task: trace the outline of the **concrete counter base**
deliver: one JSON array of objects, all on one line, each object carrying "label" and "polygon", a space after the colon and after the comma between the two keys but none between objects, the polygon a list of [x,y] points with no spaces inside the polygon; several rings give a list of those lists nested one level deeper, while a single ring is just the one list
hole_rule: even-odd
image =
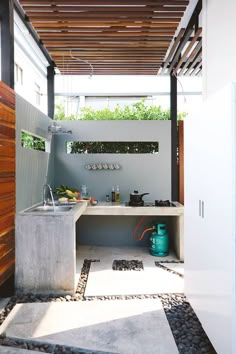
[{"label": "concrete counter base", "polygon": [[69,212],[62,213],[24,212],[19,212],[16,217],[16,259],[15,282],[17,293],[29,293],[48,294],[52,293],[65,294],[73,294],[76,290],[75,276],[76,272],[76,231],[75,224],[81,215],[117,215],[123,216],[128,215],[164,215],[171,218],[173,228],[172,235],[172,243],[177,256],[182,261],[184,257],[183,250],[184,246],[183,235],[183,214],[184,210],[183,206],[177,203],[176,207],[127,207],[124,205],[114,205],[100,204],[96,206],[88,206],[85,201],[74,206]]},{"label": "concrete counter base", "polygon": [[37,212],[21,212],[16,215],[16,255],[15,284],[17,293],[34,293],[47,294],[51,293],[66,294],[73,294],[76,289],[75,279],[76,265],[76,246],[75,223],[87,206],[87,202],[73,206],[72,211],[58,214]]}]

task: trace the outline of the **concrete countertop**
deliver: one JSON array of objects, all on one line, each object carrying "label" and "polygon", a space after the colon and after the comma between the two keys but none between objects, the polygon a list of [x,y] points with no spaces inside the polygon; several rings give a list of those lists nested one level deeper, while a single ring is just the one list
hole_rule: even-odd
[{"label": "concrete countertop", "polygon": [[173,202],[175,206],[171,207],[166,207],[144,206],[138,207],[128,206],[124,203],[119,204],[115,203],[100,202],[94,206],[90,205],[84,210],[83,215],[125,215],[129,216],[134,215],[172,215],[183,215],[184,211],[184,206],[177,202]]},{"label": "concrete countertop", "polygon": [[91,205],[88,201],[84,201],[73,204],[70,211],[63,212],[51,211],[43,212],[45,211],[29,211],[40,204],[34,206],[17,213],[24,216],[43,216],[68,217],[73,217],[74,221],[78,220],[81,215],[118,215],[122,216],[143,215],[165,215],[169,216],[173,215],[183,215],[184,211],[184,206],[177,202],[171,202],[176,206],[168,207],[164,207],[146,206],[139,207],[127,206],[126,203],[120,203],[120,204],[109,202],[100,202],[96,205]]},{"label": "concrete countertop", "polygon": [[30,217],[28,216],[46,216],[65,217],[72,217],[76,221],[83,214],[86,209],[88,205],[89,201],[83,201],[75,204],[62,204],[59,206],[72,206],[71,210],[63,212],[55,211],[46,211],[48,212],[42,211],[31,211],[31,209],[33,209],[38,206],[42,205],[42,203],[35,204],[35,205],[31,207],[17,213],[18,215]]}]

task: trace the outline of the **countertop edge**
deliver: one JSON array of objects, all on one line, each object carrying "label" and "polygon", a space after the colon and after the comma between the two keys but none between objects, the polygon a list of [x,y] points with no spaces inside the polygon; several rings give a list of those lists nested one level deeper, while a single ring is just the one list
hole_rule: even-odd
[{"label": "countertop edge", "polygon": [[[89,205],[89,201],[83,201],[85,202],[80,202],[73,206],[71,210],[66,212],[46,212],[48,213],[37,211],[32,212],[28,211],[31,207],[24,210],[16,213],[16,216],[31,217],[39,216],[68,217],[73,217],[74,221],[76,221],[83,215],[87,216],[92,215],[111,215],[123,216],[142,215],[146,216],[150,215],[159,215],[180,216],[184,214],[184,206],[177,202],[172,202],[176,205],[172,207],[164,207],[146,206],[138,207],[128,206],[124,203],[118,204],[111,203],[101,202],[94,206]],[[39,203],[33,206],[41,205]]]}]

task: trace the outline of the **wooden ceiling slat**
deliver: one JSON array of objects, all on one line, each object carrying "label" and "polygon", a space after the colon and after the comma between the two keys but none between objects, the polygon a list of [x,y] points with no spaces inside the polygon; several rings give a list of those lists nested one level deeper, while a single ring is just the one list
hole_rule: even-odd
[{"label": "wooden ceiling slat", "polygon": [[[151,43],[146,43],[142,44],[136,43],[130,42],[132,43],[126,43],[126,45],[122,44],[124,43],[118,44],[102,44],[104,48],[121,48],[124,50],[125,50],[131,46],[134,48],[143,48],[144,51],[147,48],[151,48],[154,50],[153,44]],[[92,43],[94,44],[86,43],[80,43],[79,46],[81,48],[92,48],[95,50],[99,50],[99,43]],[[51,44],[47,44],[47,47],[49,50],[54,49],[59,45],[53,43]],[[71,46],[72,47],[69,43],[68,45],[59,46],[60,47],[57,49],[66,49],[71,50]],[[162,48],[165,47],[167,51],[168,47],[168,43],[164,46],[165,45],[161,45]]]},{"label": "wooden ceiling slat", "polygon": [[139,30],[125,29],[117,31],[115,30],[104,30],[103,28],[95,29],[91,28],[91,27],[87,29],[69,30],[69,32],[67,27],[64,27],[64,31],[63,29],[52,29],[49,27],[48,29],[44,28],[43,30],[39,29],[38,32],[40,36],[40,38],[43,36],[49,36],[53,34],[54,37],[59,37],[63,35],[67,35],[72,37],[75,36],[79,36],[83,37],[90,36],[95,34],[106,35],[106,37],[114,37],[119,36],[124,37],[133,36],[131,37],[146,36],[169,36],[173,37],[174,33],[176,32],[172,30],[160,29],[154,30],[141,29]]},{"label": "wooden ceiling slat", "polygon": [[[88,23],[88,20],[94,24],[100,21],[101,26],[106,26],[110,22],[112,27],[114,24],[122,21],[130,21],[128,25],[133,25],[133,21],[145,21],[145,24],[156,22],[161,23],[166,23],[168,24],[173,23],[178,24],[182,16],[181,14],[169,16],[163,15],[149,16],[148,19],[146,15],[138,14],[134,14],[131,16],[116,16],[113,14],[106,15],[102,14],[84,15],[85,14],[79,15],[75,13],[71,14],[67,14],[63,15],[63,21],[77,21],[77,23]],[[42,21],[42,17],[46,21],[50,22],[51,21],[55,22],[56,20],[61,22],[62,18],[61,13],[56,13],[48,14],[50,13],[44,14],[35,14],[31,15],[32,22]],[[112,23],[112,19],[114,22]]]},{"label": "wooden ceiling slat", "polygon": [[62,44],[76,44],[80,43],[99,42],[120,43],[135,42],[144,43],[150,43],[150,42],[154,44],[157,43],[161,43],[159,44],[165,43],[169,44],[169,39],[170,41],[171,37],[150,37],[152,38],[146,37],[141,37],[135,38],[137,37],[130,39],[131,38],[118,37],[114,38],[98,37],[97,36],[82,38],[79,36],[75,38],[73,38],[69,37],[69,38],[65,40],[62,36],[62,38],[55,38],[51,37],[49,38],[45,38],[41,37],[42,41],[47,41],[47,45],[52,42],[59,45]]},{"label": "wooden ceiling slat", "polygon": [[[182,5],[187,6],[189,2],[189,0],[171,0],[167,2],[166,0],[154,0],[150,1],[144,0],[88,0],[68,0],[70,1],[62,0],[54,0],[56,1],[48,0],[39,0],[38,2],[37,0],[37,5],[43,4],[44,5],[46,4],[51,5],[52,3],[56,5],[63,5],[68,4],[75,5],[94,6],[92,5],[99,6],[110,6],[108,5],[117,6],[127,6],[131,5],[132,6],[138,5],[149,6],[147,5],[155,6],[156,4],[171,5]],[[26,9],[28,5],[35,5],[35,0],[20,0],[21,5],[25,5]]]},{"label": "wooden ceiling slat", "polygon": [[187,75],[189,75],[199,62],[201,62],[202,58],[202,51],[200,51],[195,58],[195,59],[188,68],[184,74]]},{"label": "wooden ceiling slat", "polygon": [[81,20],[73,21],[67,22],[69,21],[57,22],[56,20],[52,22],[48,22],[46,21],[44,22],[41,18],[41,21],[36,22],[32,21],[32,25],[36,28],[44,28],[44,26],[50,27],[53,28],[58,28],[63,27],[74,29],[77,27],[96,28],[94,27],[101,28],[107,28],[111,26],[114,27],[128,26],[132,26],[134,28],[142,28],[143,26],[151,28],[157,28],[161,30],[164,29],[168,29],[168,30],[173,28],[176,29],[176,24],[171,22],[169,23],[163,23],[161,19],[157,21],[147,20],[144,21],[146,22],[140,21],[118,21],[118,20],[103,22],[97,20],[93,21]]},{"label": "wooden ceiling slat", "polygon": [[[108,60],[114,58],[127,58],[127,60],[130,58],[144,58],[144,60],[148,59],[149,58],[163,58],[163,54],[159,53],[152,54],[152,52],[148,53],[148,54],[141,52],[133,54],[134,53],[130,53],[127,55],[117,52],[109,54],[103,52],[98,54],[95,52],[93,53],[89,52],[89,54],[85,53],[82,53],[79,55],[72,52],[72,53],[74,57],[78,56],[80,58],[86,58],[88,57],[92,59],[99,57],[107,58]],[[52,52],[53,56],[58,60],[56,61],[60,60],[64,61],[70,59],[71,55],[70,52]]]},{"label": "wooden ceiling slat", "polygon": [[[164,57],[178,25],[189,3],[189,0],[90,0],[40,0],[36,2],[32,0],[19,0],[30,22],[37,32],[42,42],[49,52],[59,69],[63,73],[89,74],[91,70],[90,65],[80,61],[86,60],[94,66],[94,73],[109,72],[113,71],[117,73],[138,72],[142,74],[156,74]],[[77,60],[72,58],[77,56]]]},{"label": "wooden ceiling slat", "polygon": [[187,55],[189,54],[197,40],[198,40],[200,35],[201,35],[202,31],[202,28],[199,28],[196,32],[193,38],[182,55],[181,58],[178,63],[174,71],[175,71],[175,75],[176,74],[182,63],[187,59]]},{"label": "wooden ceiling slat", "polygon": [[155,6],[149,7],[145,6],[141,7],[127,7],[129,6],[121,7],[114,6],[108,7],[101,7],[95,6],[91,7],[81,6],[57,6],[53,5],[49,6],[29,6],[25,7],[26,10],[31,17],[31,13],[46,12],[61,12],[59,13],[70,12],[68,13],[74,12],[88,13],[93,12],[91,13],[97,12],[97,13],[101,12],[103,13],[110,12],[114,14],[121,12],[126,14],[130,12],[135,13],[141,12],[147,14],[154,13],[155,11],[162,12],[162,11],[167,12],[173,12],[177,11],[180,12],[184,12],[186,8],[183,6],[169,6],[159,5],[158,2]]},{"label": "wooden ceiling slat", "polygon": [[[118,60],[108,61],[103,59],[91,61],[89,63],[95,66],[96,65],[104,64],[109,65],[125,65],[125,64],[129,65],[134,64],[141,65],[143,64],[144,66],[147,62],[148,65],[154,65],[157,63],[161,62],[162,59],[160,58],[156,58],[155,60],[149,61],[131,60],[128,61],[124,60]],[[77,61],[73,60],[75,61],[71,61],[63,62],[62,61],[58,62],[58,66],[69,65],[78,65]]]},{"label": "wooden ceiling slat", "polygon": [[61,50],[58,48],[54,48],[52,52],[52,54],[65,56],[70,54],[72,52],[74,56],[79,55],[77,56],[86,55],[89,53],[97,55],[104,55],[108,54],[109,55],[113,54],[114,56],[118,54],[122,54],[126,56],[129,55],[136,54],[143,55],[148,54],[152,54],[154,55],[158,53],[159,54],[165,54],[166,51],[165,48],[158,48],[158,51],[153,51],[152,48],[131,48],[129,47],[125,48],[125,53],[122,48],[104,48],[99,47],[98,49],[94,50],[94,48],[83,48],[65,49]]},{"label": "wooden ceiling slat", "polygon": [[[100,56],[93,57],[87,56],[83,57],[81,56],[77,58],[80,59],[84,59],[91,62],[91,63],[96,62],[102,61],[110,63],[115,62],[145,62],[156,62],[156,60],[161,60],[162,58],[162,56],[153,56],[153,58],[149,57],[150,58],[144,57],[143,59],[140,55],[140,57],[134,57],[127,59],[128,58],[124,56],[122,57],[118,57],[116,56],[112,58],[108,57]],[[58,60],[57,61],[58,64],[63,63],[71,63],[75,61],[72,58],[68,57],[66,59],[58,57],[53,57]]]},{"label": "wooden ceiling slat", "polygon": [[202,40],[200,40],[197,45],[189,56],[185,63],[184,64],[181,68],[181,69],[178,73],[178,75],[180,75],[184,74],[185,71],[189,66],[197,55],[198,55],[199,51],[201,52],[202,46]]},{"label": "wooden ceiling slat", "polygon": [[177,47],[178,46],[181,39],[185,30],[185,28],[182,28],[179,32],[171,49],[170,50],[170,51],[164,64],[162,70],[164,71],[166,68],[169,62],[173,56]]},{"label": "wooden ceiling slat", "polygon": [[55,39],[62,39],[66,40],[68,38],[72,39],[73,38],[78,38],[82,39],[83,38],[87,39],[96,37],[96,39],[100,38],[107,39],[114,38],[123,39],[125,40],[126,36],[130,38],[131,34],[133,39],[136,37],[143,38],[148,37],[152,39],[168,39],[166,40],[172,39],[172,36],[165,33],[150,33],[146,32],[136,33],[132,33],[132,34],[128,32],[123,34],[119,32],[105,34],[101,32],[97,33],[90,32],[88,33],[50,33],[52,32],[47,33],[43,32],[40,36],[41,40],[54,38]]},{"label": "wooden ceiling slat", "polygon": [[[165,73],[163,69],[159,71],[163,74],[167,73],[176,75],[182,74],[184,75],[189,74],[189,66],[192,66],[191,62],[198,63],[198,59],[196,62],[196,58],[201,52],[201,37],[202,29],[198,28],[199,18],[202,8],[202,0],[199,0],[196,5],[192,15],[186,28],[177,46],[173,47],[176,43],[172,44],[172,48],[169,49],[173,54],[171,57],[167,57],[162,64],[162,68],[167,68]],[[194,36],[191,38],[193,32]]]},{"label": "wooden ceiling slat", "polygon": [[190,76],[195,76],[197,74],[199,73],[197,72],[202,70],[202,62],[201,60],[198,64],[190,74]]},{"label": "wooden ceiling slat", "polygon": [[184,37],[182,35],[182,40],[180,40],[180,41],[175,52],[169,67],[168,68],[168,73],[172,73],[172,71],[175,65],[178,61],[182,51],[185,45],[188,41],[192,34],[194,30],[195,29],[191,28],[185,30]]},{"label": "wooden ceiling slat", "polygon": [[[107,63],[100,63],[92,66],[94,70],[101,68],[102,69],[109,67],[110,68],[117,68],[115,69],[124,68],[136,68],[136,69],[140,67],[140,68],[153,69],[157,70],[158,64],[144,65],[146,64],[111,64],[107,65]],[[75,64],[70,66],[69,69],[77,68],[79,66]],[[84,66],[86,69],[88,65],[86,64],[84,64]],[[80,65],[81,70],[83,67],[83,65]]]},{"label": "wooden ceiling slat", "polygon": [[[147,73],[151,75],[155,75],[157,71],[157,70],[150,69],[152,70],[142,69],[135,69],[133,70],[129,68],[130,69],[122,69],[116,70],[113,68],[110,69],[108,68],[103,69],[105,70],[99,69],[95,71],[94,71],[93,75],[100,75],[98,74],[105,75],[117,75],[115,74],[124,75],[147,75]],[[92,73],[88,70],[69,70],[62,72],[66,75],[89,75]]]},{"label": "wooden ceiling slat", "polygon": [[[117,66],[105,65],[107,64],[96,67],[96,65],[93,69],[93,71],[96,70],[105,70],[106,68],[113,69],[118,71],[119,70],[123,70],[127,68],[125,67]],[[70,68],[72,67],[60,67],[64,70],[62,71],[69,70],[73,70],[75,71],[76,69],[86,71],[91,71],[90,67],[87,65],[83,65],[85,66],[79,65],[81,66],[77,66]],[[157,72],[158,66],[159,65],[154,66],[154,65],[151,66],[141,67],[141,69],[154,70],[156,70]],[[130,68],[130,70],[136,70],[141,66],[126,66]]]}]

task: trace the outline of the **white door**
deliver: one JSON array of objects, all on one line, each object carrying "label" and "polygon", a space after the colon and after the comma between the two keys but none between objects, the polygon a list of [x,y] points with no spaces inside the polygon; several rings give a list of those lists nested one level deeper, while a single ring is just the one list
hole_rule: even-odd
[{"label": "white door", "polygon": [[[192,120],[186,121],[185,130],[185,179],[186,183],[185,194],[185,265],[186,271],[185,284],[186,294],[218,354],[231,354],[236,352],[234,345],[235,291],[235,127],[236,113],[235,109],[236,95],[236,85],[232,84],[225,87],[207,100],[204,104],[198,127],[196,115]],[[204,218],[198,216],[198,205],[200,199],[204,202]]]}]

